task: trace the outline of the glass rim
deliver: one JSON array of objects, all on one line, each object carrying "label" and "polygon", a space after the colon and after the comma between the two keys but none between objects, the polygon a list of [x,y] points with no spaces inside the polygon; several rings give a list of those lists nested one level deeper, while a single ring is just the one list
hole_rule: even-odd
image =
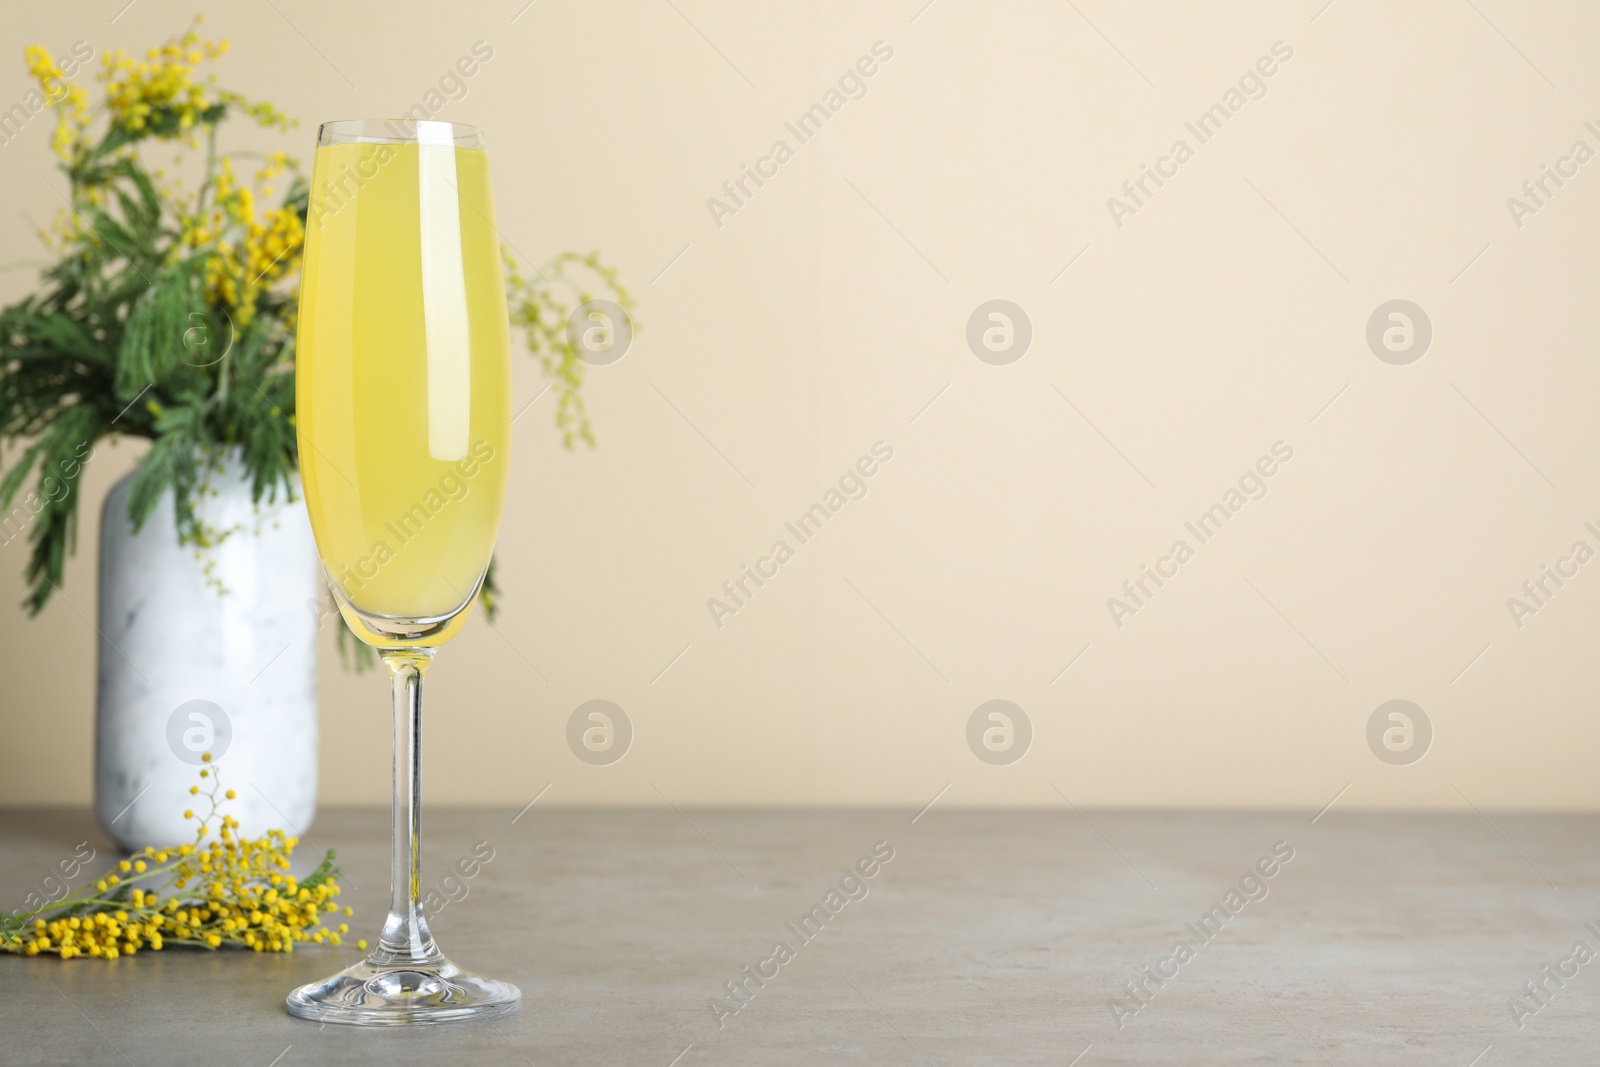
[{"label": "glass rim", "polygon": [[364,118],[327,121],[318,126],[317,148],[335,144],[451,144],[458,148],[481,149],[485,147],[482,131],[475,126],[442,120],[403,118]]}]

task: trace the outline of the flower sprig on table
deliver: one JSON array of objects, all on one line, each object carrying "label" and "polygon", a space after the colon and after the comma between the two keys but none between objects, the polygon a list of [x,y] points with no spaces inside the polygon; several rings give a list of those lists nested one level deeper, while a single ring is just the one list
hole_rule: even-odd
[{"label": "flower sprig on table", "polygon": [[329,929],[322,919],[342,910],[345,917],[353,913],[333,900],[340,892],[332,849],[312,874],[301,880],[288,873],[298,839],[273,829],[255,840],[238,835],[238,822],[219,809],[237,794],[223,787],[207,753],[199,776],[209,784],[209,792],[192,785],[189,792],[210,802],[203,817],[188,809],[184,817],[199,820],[194,843],[164,849],[151,846],[119,862],[115,869],[78,892],[44,907],[0,919],[0,951],[27,956],[55,955],[62,959],[85,957],[111,960],[146,949],[156,951],[178,945],[207,949],[235,946],[261,952],[291,952],[296,943],[340,944],[348,924]]}]

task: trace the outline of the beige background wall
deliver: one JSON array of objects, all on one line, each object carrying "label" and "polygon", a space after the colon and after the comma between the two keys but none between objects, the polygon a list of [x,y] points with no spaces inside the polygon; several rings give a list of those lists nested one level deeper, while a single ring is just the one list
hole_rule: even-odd
[{"label": "beige background wall", "polygon": [[[1181,4],[904,2],[755,5],[689,0],[384,5],[277,2],[209,9],[207,29],[233,38],[224,82],[279,103],[303,125],[281,143],[308,163],[318,120],[403,112],[479,39],[495,56],[442,113],[488,131],[503,235],[532,260],[567,247],[604,249],[637,293],[643,331],[625,360],[591,372],[586,388],[601,447],[563,454],[543,399],[517,427],[513,498],[501,537],[505,610],[498,635],[478,620],[440,659],[430,690],[429,799],[523,805],[549,782],[548,804],[900,803],[947,804],[1321,807],[1348,785],[1340,806],[1597,808],[1600,563],[1590,563],[1519,630],[1505,602],[1600,520],[1595,341],[1600,162],[1591,162],[1519,229],[1505,201],[1600,123],[1595,66],[1600,10],[1578,3],[1314,0]],[[66,594],[34,623],[20,613],[22,543],[0,549],[2,803],[85,803],[91,787],[96,514],[86,514]],[[21,99],[23,44],[141,48],[182,27],[192,8],[164,0],[96,3],[15,7],[0,31],[0,97]],[[328,644],[321,677],[324,800],[380,803],[388,794],[384,682],[340,672]],[[851,503],[720,631],[704,603],[880,438],[895,449],[862,501]],[[1119,630],[1105,604],[1280,439],[1295,452],[1254,501]],[[705,203],[881,39],[894,58],[721,229]],[[1294,50],[1266,87],[1119,229],[1105,203],[1210,105],[1280,39]],[[55,211],[43,119],[0,150],[3,260],[35,255],[30,223]],[[563,740],[568,714],[596,696],[626,708],[637,735],[627,757],[608,768],[581,764]],[[968,715],[991,698],[1015,700],[1032,718],[1032,751],[1010,767],[980,763],[964,739]],[[1436,736],[1420,763],[1390,767],[1369,751],[1364,730],[1374,707],[1398,697],[1424,707]],[[1395,297],[1417,302],[1434,323],[1432,348],[1408,367],[1381,363],[1363,339],[1368,315]],[[1032,320],[1032,348],[1008,367],[979,362],[963,338],[970,313],[991,298],[1014,300]],[[138,455],[130,445],[103,450],[88,475],[94,500]],[[519,404],[543,385],[526,359],[516,370]],[[0,297],[25,292],[29,272],[0,275]]]}]

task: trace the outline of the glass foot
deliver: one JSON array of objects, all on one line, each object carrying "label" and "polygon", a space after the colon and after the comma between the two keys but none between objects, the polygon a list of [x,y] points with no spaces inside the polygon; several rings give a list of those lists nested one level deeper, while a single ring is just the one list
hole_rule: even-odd
[{"label": "glass foot", "polygon": [[517,986],[469,973],[442,958],[426,962],[377,964],[367,958],[322,981],[300,987],[285,999],[291,1015],[311,1020],[354,1025],[412,1025],[461,1020],[492,1018],[515,1012],[522,996]]}]

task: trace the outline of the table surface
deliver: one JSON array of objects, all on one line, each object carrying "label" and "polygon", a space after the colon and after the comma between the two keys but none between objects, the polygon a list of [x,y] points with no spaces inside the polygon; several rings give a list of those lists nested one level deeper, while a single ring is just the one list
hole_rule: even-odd
[{"label": "table surface", "polygon": [[[518,984],[525,995],[520,1013],[500,1021],[378,1031],[303,1022],[285,1014],[284,994],[353,960],[353,951],[304,947],[291,955],[149,951],[115,961],[0,958],[0,1064],[389,1064],[782,1064],[1446,1064],[1593,1064],[1600,1011],[1600,969],[1572,961],[1576,941],[1600,951],[1598,818],[1555,814],[1311,814],[992,811],[786,810],[558,809],[515,811],[442,809],[426,813],[425,885],[482,841],[495,851],[458,901],[439,909],[432,926],[445,952],[462,965]],[[113,851],[85,811],[0,810],[0,899],[12,906],[83,839],[109,859]],[[352,936],[376,932],[387,900],[387,810],[324,810],[304,848],[337,848],[355,913]],[[748,967],[771,974],[735,1014],[725,988]],[[894,857],[857,885],[845,873],[876,848]],[[817,905],[837,910],[809,941],[792,928]],[[1544,983],[1537,1001],[1523,991],[1528,981]]]}]

